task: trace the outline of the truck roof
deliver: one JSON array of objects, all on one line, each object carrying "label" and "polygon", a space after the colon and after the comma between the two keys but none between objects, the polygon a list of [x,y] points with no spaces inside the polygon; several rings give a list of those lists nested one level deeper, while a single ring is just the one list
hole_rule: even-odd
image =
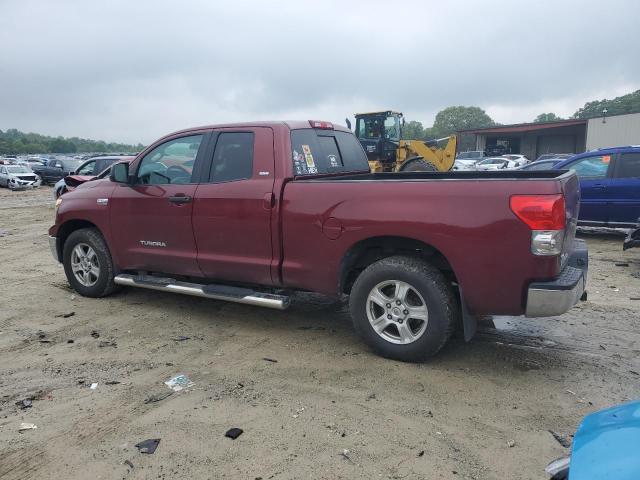
[{"label": "truck roof", "polygon": [[[290,130],[299,129],[312,128],[310,123],[312,120],[289,120],[285,121],[266,121],[244,122],[233,123],[215,124],[188,128],[176,131],[166,135],[162,138],[170,137],[179,134],[219,128],[235,128],[258,127],[284,127]],[[352,133],[347,127],[331,123],[333,122],[321,121],[333,125],[333,130],[342,131]]]}]

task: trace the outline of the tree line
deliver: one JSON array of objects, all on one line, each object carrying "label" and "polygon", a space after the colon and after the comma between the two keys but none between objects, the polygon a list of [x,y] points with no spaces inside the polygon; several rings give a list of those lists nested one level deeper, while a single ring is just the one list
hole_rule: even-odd
[{"label": "tree line", "polygon": [[75,137],[67,138],[59,136],[57,137],[47,136],[35,133],[25,133],[15,129],[9,129],[5,131],[0,130],[0,155],[59,153],[78,153],[107,152],[129,153],[141,151],[144,147],[142,144],[133,145],[121,143],[99,141]]}]

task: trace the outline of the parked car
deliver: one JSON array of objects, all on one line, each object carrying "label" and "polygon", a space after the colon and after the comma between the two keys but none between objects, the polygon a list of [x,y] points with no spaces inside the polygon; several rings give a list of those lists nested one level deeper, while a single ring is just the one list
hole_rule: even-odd
[{"label": "parked car", "polygon": [[522,166],[526,165],[530,163],[530,161],[526,156],[519,154],[505,154],[501,156],[503,157],[513,161],[517,162],[518,166]]},{"label": "parked car", "polygon": [[624,228],[631,228],[635,226],[640,214],[640,146],[630,146],[602,149],[583,153],[572,157],[555,165],[554,169],[571,169],[575,171],[580,179],[581,195],[579,223],[588,226],[600,226]]},{"label": "parked car", "polygon": [[559,154],[553,153],[548,153],[544,154],[541,154],[535,161],[547,160],[552,159],[566,159],[571,157],[575,155],[575,153],[563,153]]},{"label": "parked car", "polygon": [[554,166],[564,160],[561,159],[554,158],[550,159],[542,160],[537,160],[533,162],[527,164],[518,168],[521,170],[549,170],[554,168]]},{"label": "parked car", "polygon": [[46,165],[40,166],[32,166],[33,170],[41,177],[43,184],[54,183],[75,171],[79,166],[82,163],[81,160],[70,158],[54,158],[48,160]]},{"label": "parked car", "polygon": [[27,165],[8,164],[6,165],[0,165],[0,185],[8,188],[12,190],[35,188],[39,187],[41,183],[40,177],[33,172]]},{"label": "parked car", "polygon": [[114,163],[118,161],[131,161],[134,157],[130,156],[113,155],[105,156],[95,157],[85,161],[70,175],[62,179],[55,183],[53,191],[54,200],[64,193],[80,184],[93,179],[106,170]]},{"label": "parked car", "polygon": [[638,445],[640,445],[640,401],[635,401],[599,411],[586,416],[578,428],[574,437],[570,456],[561,458],[550,463],[545,470],[552,480],[637,480],[640,476],[640,455],[638,455]]},{"label": "parked car", "polygon": [[442,172],[370,173],[366,153],[352,132],[325,121],[265,122],[202,127],[173,133],[152,144],[130,163],[114,163],[109,178],[87,182],[57,199],[55,223],[49,230],[51,250],[56,260],[62,263],[69,283],[81,296],[102,297],[125,285],[281,309],[288,307],[290,292],[301,290],[335,296],[350,295],[350,310],[356,331],[379,354],[405,361],[416,361],[437,353],[451,336],[459,321],[468,339],[473,335],[477,316],[494,314],[540,316],[560,315],[573,306],[584,293],[587,264],[585,243],[574,239],[579,194],[577,178],[573,172]]},{"label": "parked car", "polygon": [[479,160],[456,159],[452,168],[452,170],[457,171],[468,171],[475,170],[475,166]]},{"label": "parked car", "polygon": [[455,160],[469,160],[476,161],[476,162],[481,160],[486,157],[485,156],[484,151],[469,151],[465,152],[461,152],[456,155]]},{"label": "parked car", "polygon": [[518,167],[518,163],[514,160],[510,160],[504,157],[490,157],[479,162],[475,166],[475,170],[482,171],[498,170],[507,169],[514,169]]}]

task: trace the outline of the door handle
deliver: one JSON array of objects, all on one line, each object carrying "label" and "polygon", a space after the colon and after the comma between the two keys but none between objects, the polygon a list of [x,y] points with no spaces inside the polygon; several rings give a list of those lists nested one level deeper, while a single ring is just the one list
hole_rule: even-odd
[{"label": "door handle", "polygon": [[187,195],[181,194],[176,194],[178,195],[168,197],[169,202],[180,205],[180,204],[184,204],[189,203],[192,201],[192,197]]}]

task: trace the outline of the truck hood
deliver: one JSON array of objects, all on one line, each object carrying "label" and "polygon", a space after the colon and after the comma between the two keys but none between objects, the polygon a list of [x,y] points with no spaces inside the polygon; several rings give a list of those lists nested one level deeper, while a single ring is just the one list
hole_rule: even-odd
[{"label": "truck hood", "polygon": [[95,176],[83,175],[68,175],[68,176],[64,178],[64,181],[67,186],[71,187],[75,187],[79,185],[95,178],[97,178]]},{"label": "truck hood", "polygon": [[638,455],[638,445],[640,445],[640,400],[593,413],[584,418],[574,438],[570,467],[569,480],[592,480],[608,478],[619,480],[637,480],[640,469],[640,455]]}]

